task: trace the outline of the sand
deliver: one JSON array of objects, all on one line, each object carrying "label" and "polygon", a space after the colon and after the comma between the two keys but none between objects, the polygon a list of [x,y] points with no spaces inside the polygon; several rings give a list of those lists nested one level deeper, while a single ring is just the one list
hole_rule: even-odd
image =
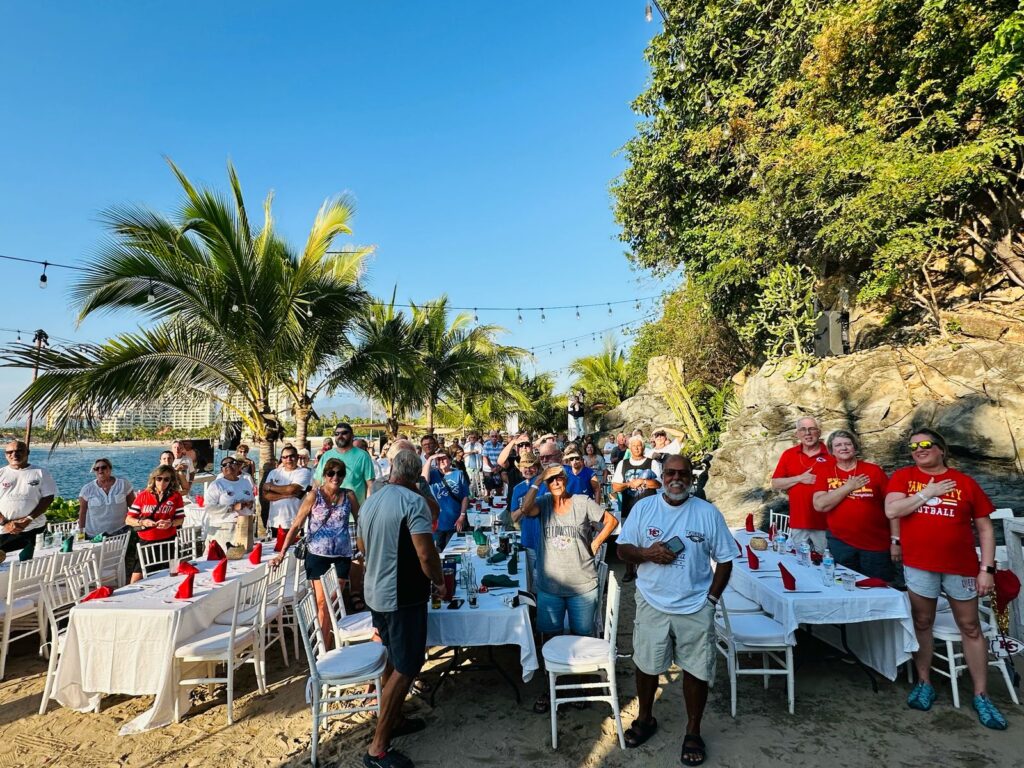
[{"label": "sand", "polygon": [[[821,647],[804,634],[798,636],[795,716],[787,713],[783,678],[775,679],[767,692],[755,678],[740,681],[737,719],[729,716],[729,688],[723,664],[719,664],[717,683],[711,693],[703,729],[709,752],[706,765],[767,768],[810,765],[876,768],[899,766],[1019,766],[1024,742],[1024,710],[1012,704],[996,671],[989,676],[992,696],[1011,722],[1007,732],[992,732],[981,727],[968,703],[958,710],[952,707],[948,686],[938,685],[939,697],[931,713],[913,712],[904,706],[909,684],[882,680],[876,695],[859,669],[837,661],[818,661]],[[251,667],[237,673],[234,726],[227,726],[222,692],[194,707],[182,723],[127,738],[116,735],[120,725],[150,706],[150,697],[105,696],[100,714],[73,712],[53,703],[44,717],[37,714],[46,669],[30,639],[14,644],[0,692],[0,767],[213,766],[231,767],[308,766],[311,719],[302,694],[307,672],[304,659],[285,667],[276,649],[269,655],[269,694],[258,696]],[[550,717],[532,713],[531,704],[547,683],[539,675],[521,687],[522,703],[517,706],[511,690],[495,672],[476,672],[457,677],[440,688],[434,709],[425,698],[410,696],[406,709],[428,720],[427,730],[395,742],[419,766],[535,766],[539,768],[589,768],[594,766],[660,768],[677,765],[685,720],[679,674],[668,675],[654,709],[661,729],[645,746],[621,752],[607,707],[595,704],[583,712],[569,707],[559,714],[559,750],[550,749]],[[350,721],[336,719],[321,739],[320,765],[359,766],[374,721],[363,714]],[[637,714],[632,662],[622,659],[617,672],[625,728]],[[633,587],[625,584],[619,635],[620,654],[631,652]],[[518,648],[503,648],[496,656],[511,676],[518,678]],[[423,673],[428,682],[437,680],[436,662]],[[970,693],[969,681],[961,681],[962,698]]]}]

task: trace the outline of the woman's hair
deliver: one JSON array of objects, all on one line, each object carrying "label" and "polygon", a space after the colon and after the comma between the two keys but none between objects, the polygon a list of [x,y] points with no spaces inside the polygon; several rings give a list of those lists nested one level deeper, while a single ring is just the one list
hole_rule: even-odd
[{"label": "woman's hair", "polygon": [[591,442],[584,442],[584,455],[595,455],[597,454],[595,445]]},{"label": "woman's hair", "polygon": [[345,478],[347,468],[343,461],[337,458],[331,457],[326,463],[324,467],[323,474],[326,475],[326,472],[334,468],[340,468],[339,479],[339,483],[343,482]]},{"label": "woman's hair", "polygon": [[101,457],[93,461],[93,467],[99,462],[103,462],[104,463],[113,470],[113,465],[109,458]]},{"label": "woman's hair", "polygon": [[832,432],[828,437],[826,443],[828,451],[831,453],[833,452],[833,443],[836,438],[846,438],[852,442],[856,453],[859,454],[861,450],[860,442],[856,435],[850,431],[841,429]]},{"label": "woman's hair", "polygon": [[938,445],[943,455],[943,465],[948,466],[949,452],[948,446],[943,436],[936,431],[929,428],[921,428],[912,430],[911,435],[924,435],[931,439],[934,443]]},{"label": "woman's hair", "polygon": [[160,464],[149,475],[146,485],[146,489],[155,494],[156,492],[155,480],[158,476],[166,474],[170,476],[171,480],[167,490],[174,491],[179,491],[178,475],[172,466],[165,464]]}]

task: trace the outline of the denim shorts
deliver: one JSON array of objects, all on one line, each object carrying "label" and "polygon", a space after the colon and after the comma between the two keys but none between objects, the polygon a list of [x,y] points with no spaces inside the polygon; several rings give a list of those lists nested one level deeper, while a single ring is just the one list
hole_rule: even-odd
[{"label": "denim shorts", "polygon": [[977,598],[976,578],[972,576],[964,576],[956,574],[947,574],[923,570],[904,565],[905,578],[908,590],[922,597],[936,599],[942,591],[952,600],[967,601]]},{"label": "denim shorts", "polygon": [[598,587],[594,588],[585,593],[569,596],[561,596],[537,590],[537,630],[544,634],[561,634],[565,626],[565,617],[568,613],[570,634],[584,636],[593,635],[595,626],[595,618],[598,605]]},{"label": "denim shorts", "polygon": [[306,578],[311,581],[319,580],[328,569],[333,566],[339,580],[348,580],[351,566],[351,558],[342,556],[330,557],[307,553],[304,563]]}]

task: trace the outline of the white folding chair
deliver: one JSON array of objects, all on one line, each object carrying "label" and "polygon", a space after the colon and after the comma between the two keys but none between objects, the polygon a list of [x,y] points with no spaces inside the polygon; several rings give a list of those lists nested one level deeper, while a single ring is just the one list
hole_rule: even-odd
[{"label": "white folding chair", "polygon": [[[960,702],[958,681],[961,674],[967,667],[962,647],[961,634],[951,611],[937,611],[933,627],[934,649],[932,670],[950,680],[951,690],[954,707],[959,708]],[[997,622],[987,601],[979,601],[981,630],[990,648],[992,643],[998,636]],[[1005,658],[993,655],[990,650],[988,665],[1000,671],[1012,700],[1016,704],[1020,703],[1006,664]],[[936,666],[935,661],[945,662],[945,667]]]},{"label": "white folding chair", "polygon": [[735,615],[742,614],[763,614],[764,612],[761,606],[755,601],[743,595],[728,585],[722,594],[721,602],[723,602],[730,613]]},{"label": "white folding chair", "polygon": [[304,575],[304,568],[294,554],[294,548],[290,548],[286,554],[282,566],[288,568],[285,583],[285,590],[282,603],[284,608],[283,621],[285,629],[291,629],[293,636],[295,657],[298,658],[300,651],[300,632],[295,609],[298,603],[309,589],[309,584]]},{"label": "white folding chair", "polygon": [[158,571],[168,568],[170,560],[178,557],[178,546],[176,538],[162,541],[149,543],[141,542],[137,544],[137,552],[142,574],[145,578]]},{"label": "white folding chair", "polygon": [[46,576],[49,565],[46,557],[24,561],[12,560],[8,577],[7,591],[4,601],[0,606],[0,620],[2,620],[2,633],[0,633],[0,681],[4,676],[7,654],[11,643],[35,633],[39,634],[41,650],[46,640],[47,629],[42,603],[41,588]]},{"label": "white folding chair", "polygon": [[178,544],[179,557],[183,559],[192,560],[198,559],[202,556],[204,551],[202,534],[203,530],[201,526],[184,526],[177,531],[176,537]]},{"label": "white folding chair", "polygon": [[[614,573],[609,573],[607,591],[603,638],[563,635],[551,639],[543,646],[542,653],[549,678],[552,748],[557,750],[557,711],[559,704],[581,701],[600,701],[608,703],[611,707],[617,731],[620,748],[625,749],[625,744],[618,698],[615,666],[617,654],[616,640],[619,614],[620,590]],[[605,680],[585,683],[577,682],[558,685],[556,681],[559,676],[601,674],[605,675]],[[592,695],[558,697],[559,691],[577,691],[582,689],[599,689]]]},{"label": "white folding chair", "polygon": [[99,552],[99,547],[80,547],[69,552],[58,552],[48,558],[47,581],[57,580],[62,574],[68,571],[77,570],[79,566],[86,565],[90,570],[93,580],[98,580],[98,567],[97,563]]},{"label": "white folding chair", "polygon": [[40,715],[45,714],[52,691],[53,681],[60,654],[62,653],[70,611],[91,589],[94,575],[92,564],[85,562],[65,569],[59,579],[44,581],[41,587],[41,596],[49,628],[48,668],[39,710]]},{"label": "white folding chair", "polygon": [[[795,698],[794,666],[792,646],[787,644],[785,628],[778,622],[764,614],[749,613],[736,615],[730,618],[729,608],[719,602],[715,622],[717,650],[726,658],[731,692],[731,714],[735,719],[737,699],[737,678],[741,675],[758,675],[763,677],[764,687],[768,688],[770,676],[785,675],[787,680],[787,694],[790,714],[794,714]],[[740,667],[741,654],[760,655],[762,663],[760,667]],[[779,666],[772,666],[773,661]]]},{"label": "white folding chair", "polygon": [[373,639],[375,632],[370,611],[364,611],[350,615],[346,612],[343,596],[336,573],[332,567],[324,573],[320,580],[327,604],[336,646],[340,647],[353,643],[365,642]]},{"label": "white folding chair", "polygon": [[769,516],[769,525],[774,525],[777,532],[784,533],[788,535],[789,531],[789,523],[790,517],[788,513],[772,511]]},{"label": "white folding chair", "polygon": [[47,522],[47,528],[50,533],[61,536],[62,538],[77,532],[78,528],[78,525],[77,521],[67,521],[63,522]]},{"label": "white folding chair", "polygon": [[289,662],[284,619],[284,602],[286,582],[289,576],[288,568],[283,562],[278,568],[270,570],[267,576],[267,581],[264,618],[264,648],[266,649],[276,642],[280,644],[282,654],[285,666],[289,666]]},{"label": "white folding chair", "polygon": [[607,597],[607,583],[610,570],[606,562],[601,561],[597,563],[598,585],[598,608],[595,614],[595,622],[594,633],[595,637],[603,637],[604,621],[604,616]]},{"label": "white folding chair", "polygon": [[101,584],[115,587],[119,587],[125,584],[127,580],[125,569],[125,561],[130,541],[130,533],[125,533],[104,539],[100,547],[100,552],[98,558],[99,580]]},{"label": "white folding chair", "polygon": [[[216,623],[187,639],[176,648],[174,656],[174,677],[178,686],[190,688],[200,685],[226,683],[227,709],[227,723],[233,725],[234,671],[248,662],[254,665],[259,693],[266,693],[265,666],[260,655],[262,647],[262,618],[267,578],[262,577],[245,584],[239,579],[232,580],[230,589],[234,590],[232,609],[225,613],[230,615],[230,623],[226,625]],[[185,664],[201,664],[206,666],[209,676],[184,679],[180,678]],[[174,722],[180,722],[180,697],[175,695]],[[226,664],[225,677],[215,677],[217,664]]]},{"label": "white folding chair", "polygon": [[[380,715],[379,693],[382,689],[382,678],[387,659],[385,648],[380,643],[362,643],[327,651],[317,615],[315,596],[308,591],[296,604],[296,616],[310,671],[310,677],[307,683],[307,696],[310,701],[312,714],[311,763],[316,767],[320,725],[328,722],[329,718],[370,711]],[[366,686],[370,683],[374,684],[373,692],[366,692]],[[345,694],[344,689],[357,688],[356,692]]]}]

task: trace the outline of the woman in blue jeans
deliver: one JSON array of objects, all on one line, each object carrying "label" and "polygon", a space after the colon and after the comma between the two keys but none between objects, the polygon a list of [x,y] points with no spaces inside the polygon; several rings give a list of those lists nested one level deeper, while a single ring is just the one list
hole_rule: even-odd
[{"label": "woman in blue jeans", "polygon": [[[536,577],[538,630],[544,637],[561,633],[567,614],[571,633],[575,635],[589,635],[593,633],[596,612],[599,600],[597,569],[594,555],[615,528],[618,520],[586,495],[570,495],[566,490],[567,481],[564,466],[551,466],[531,483],[521,506],[525,516],[538,518],[541,528],[537,551]],[[535,702],[534,710],[539,713],[547,712],[550,706],[549,693],[545,693]],[[538,497],[540,483],[546,483],[550,494]],[[595,538],[593,531],[595,524],[602,528]]]}]

